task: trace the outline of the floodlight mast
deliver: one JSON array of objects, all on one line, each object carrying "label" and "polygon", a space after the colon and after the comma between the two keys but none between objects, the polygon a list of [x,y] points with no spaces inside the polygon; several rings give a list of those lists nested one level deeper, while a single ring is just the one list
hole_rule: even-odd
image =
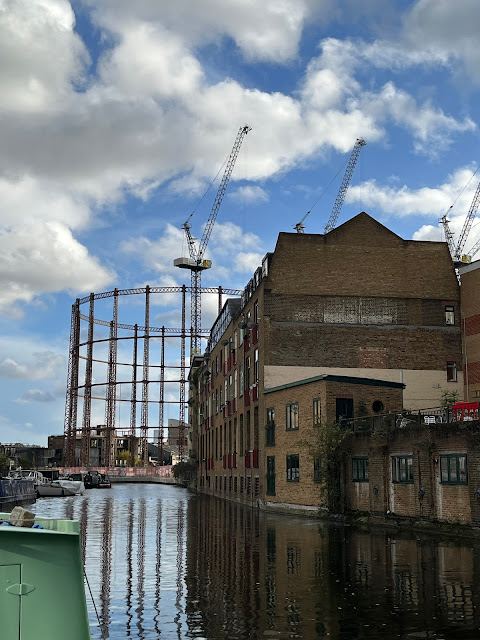
[{"label": "floodlight mast", "polygon": [[239,128],[232,150],[227,160],[223,176],[218,189],[214,202],[201,239],[197,248],[196,241],[191,232],[190,220],[193,214],[191,214],[183,226],[186,235],[190,259],[180,258],[174,260],[174,266],[189,269],[191,273],[191,343],[190,356],[201,354],[201,338],[200,334],[201,324],[201,271],[211,268],[211,261],[203,259],[218,213],[224,197],[244,138],[252,128],[245,124]]}]

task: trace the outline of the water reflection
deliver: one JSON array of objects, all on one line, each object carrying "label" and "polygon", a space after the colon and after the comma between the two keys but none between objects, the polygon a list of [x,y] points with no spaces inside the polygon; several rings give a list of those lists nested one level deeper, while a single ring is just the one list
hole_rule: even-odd
[{"label": "water reflection", "polygon": [[[477,542],[457,542],[378,531],[373,534],[292,517],[275,516],[206,496],[195,496],[175,487],[152,485],[116,485],[109,491],[91,490],[84,497],[42,499],[32,507],[39,514],[52,517],[72,517],[80,521],[86,569],[106,639],[136,638],[144,640],[202,638],[213,640],[240,638],[336,638],[341,639],[414,638],[476,638],[480,626],[479,589],[480,547]],[[88,602],[94,639],[102,638],[92,603]]]}]

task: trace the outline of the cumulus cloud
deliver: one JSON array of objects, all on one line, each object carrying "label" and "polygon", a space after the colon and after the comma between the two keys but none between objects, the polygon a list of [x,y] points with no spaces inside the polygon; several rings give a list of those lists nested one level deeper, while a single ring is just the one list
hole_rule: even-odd
[{"label": "cumulus cloud", "polygon": [[54,378],[58,375],[59,368],[64,367],[65,363],[65,357],[59,354],[49,351],[31,353],[31,359],[27,362],[19,362],[11,357],[4,358],[0,363],[0,378],[15,379],[25,379],[36,380]]},{"label": "cumulus cloud", "polygon": [[[464,167],[451,174],[445,182],[435,187],[423,187],[416,189],[411,189],[406,185],[398,186],[380,185],[374,180],[369,180],[360,184],[350,186],[346,196],[346,202],[361,204],[368,211],[379,209],[384,213],[399,216],[413,215],[434,216],[440,217],[449,211],[452,204],[457,200],[454,211],[450,212],[450,216],[457,212],[459,216],[464,216],[468,210],[476,188],[477,183],[472,177],[473,171],[471,167]],[[461,193],[468,182],[469,186]]]},{"label": "cumulus cloud", "polygon": [[[473,131],[475,124],[468,117],[458,118],[418,99],[392,82],[364,87],[360,76],[365,68],[402,68],[422,64],[448,65],[450,53],[433,42],[426,57],[404,39],[401,43],[323,40],[319,56],[309,62],[298,90],[289,94],[250,88],[237,79],[211,76],[202,65],[199,52],[205,44],[222,46],[226,38],[234,41],[246,60],[284,63],[295,58],[304,26],[334,4],[327,0],[269,0],[259,3],[236,0],[180,0],[174,3],[118,0],[84,1],[99,30],[102,44],[95,75],[89,75],[89,56],[75,29],[75,15],[68,0],[3,0],[0,4],[0,54],[7,63],[0,70],[1,103],[0,190],[0,245],[7,250],[0,264],[3,312],[18,314],[17,302],[29,303],[45,293],[69,289],[79,291],[102,289],[114,276],[75,236],[96,224],[108,224],[108,211],[122,202],[126,195],[148,200],[155,188],[168,185],[172,193],[200,191],[232,144],[236,127],[246,122],[254,129],[244,142],[249,163],[242,163],[242,179],[252,182],[267,179],[332,149],[348,153],[356,137],[363,136],[370,143],[384,139],[389,122],[404,129],[412,137],[415,151],[430,153],[460,134]],[[143,237],[123,244],[122,253],[150,255],[153,270],[174,276],[169,264],[177,255],[178,230],[169,230],[158,242]],[[257,185],[247,185],[232,194],[250,202],[266,201],[268,193]],[[421,1],[408,19],[423,29],[425,12],[434,10],[431,2]],[[220,255],[224,246],[233,247],[226,234],[217,244],[212,234],[211,250]],[[243,233],[239,249],[245,253],[259,251]],[[231,180],[240,178],[239,162]],[[442,2],[441,21],[449,14]],[[33,234],[38,242],[38,251],[29,237]],[[52,246],[50,259],[44,254]]]},{"label": "cumulus cloud", "polygon": [[16,403],[21,404],[41,403],[52,402],[56,401],[57,397],[53,393],[39,389],[29,389],[21,396],[15,400]]},{"label": "cumulus cloud", "polygon": [[114,273],[101,266],[98,260],[89,254],[88,250],[74,238],[71,231],[59,222],[48,222],[21,226],[10,231],[0,231],[0,306],[8,315],[10,306],[18,301],[29,302],[37,295],[47,292],[52,292],[65,289],[81,292],[92,291],[104,286],[113,279]]},{"label": "cumulus cloud", "polygon": [[239,272],[245,273],[249,273],[253,275],[254,271],[261,265],[262,257],[263,257],[260,253],[248,252],[246,253],[240,253],[236,256],[235,263],[235,270]]},{"label": "cumulus cloud", "polygon": [[270,198],[268,192],[262,188],[258,186],[250,186],[246,186],[240,187],[230,193],[229,197],[236,202],[248,204],[263,202],[268,202]]}]

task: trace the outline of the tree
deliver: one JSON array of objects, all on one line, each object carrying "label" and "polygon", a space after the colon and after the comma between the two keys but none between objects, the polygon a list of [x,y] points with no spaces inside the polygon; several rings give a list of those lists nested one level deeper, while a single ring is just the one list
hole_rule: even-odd
[{"label": "tree", "polygon": [[343,513],[345,509],[345,499],[344,492],[345,484],[344,480],[346,460],[350,449],[350,443],[353,433],[350,429],[343,427],[337,423],[328,423],[314,428],[312,437],[301,444],[307,448],[312,459],[320,461],[322,482],[321,489],[324,496],[325,503],[329,511],[336,514]]},{"label": "tree", "polygon": [[448,409],[459,400],[459,392],[456,390],[443,390],[441,396],[441,409]]},{"label": "tree", "polygon": [[183,482],[190,482],[195,479],[197,470],[196,464],[189,462],[180,462],[173,466],[172,471],[174,478],[179,479]]},{"label": "tree", "polygon": [[134,466],[134,457],[132,453],[126,450],[119,452],[119,459],[124,462],[125,462],[126,466],[130,467]]},{"label": "tree", "polygon": [[32,466],[32,462],[29,458],[25,457],[21,457],[18,461],[18,465],[24,469],[30,469]]},{"label": "tree", "polygon": [[8,472],[10,468],[10,459],[6,454],[2,453],[0,453],[0,476],[2,475],[6,475]]}]

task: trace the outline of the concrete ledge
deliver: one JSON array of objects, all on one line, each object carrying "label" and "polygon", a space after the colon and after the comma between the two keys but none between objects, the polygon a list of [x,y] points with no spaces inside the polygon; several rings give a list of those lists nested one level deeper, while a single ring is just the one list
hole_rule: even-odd
[{"label": "concrete ledge", "polygon": [[318,517],[320,514],[320,507],[313,505],[301,505],[286,503],[266,502],[258,504],[261,510],[273,512],[296,515],[306,515],[312,517]]}]

